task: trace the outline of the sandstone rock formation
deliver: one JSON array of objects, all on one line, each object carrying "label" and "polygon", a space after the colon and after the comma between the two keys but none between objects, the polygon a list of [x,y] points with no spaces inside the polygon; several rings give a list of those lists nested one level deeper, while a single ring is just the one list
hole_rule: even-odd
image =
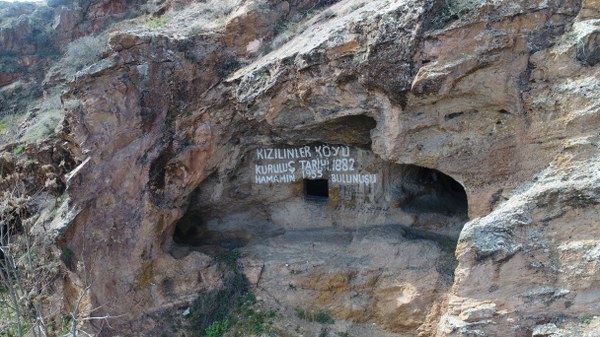
[{"label": "sandstone rock formation", "polygon": [[[327,310],[337,321],[333,329],[355,336],[561,336],[597,333],[598,274],[599,161],[600,59],[598,2],[593,0],[503,1],[263,1],[218,2],[171,1],[145,4],[153,10],[151,21],[134,21],[109,31],[109,48],[100,60],[69,78],[62,100],[65,118],[58,137],[77,165],[67,176],[68,212],[60,212],[52,223],[60,234],[56,244],[75,253],[64,280],[66,309],[74,305],[80,290],[89,288],[89,307],[100,308],[93,315],[116,315],[110,325],[92,321],[92,328],[102,336],[125,335],[135,330],[156,331],[157,325],[147,316],[165,309],[184,307],[200,293],[221,286],[223,273],[215,264],[213,255],[235,248],[241,252],[245,274],[262,300],[292,317],[294,309]],[[82,15],[96,18],[94,32],[138,2],[91,2]],[[333,151],[321,176],[305,177],[306,158],[315,159],[325,145]],[[324,200],[312,200],[306,180],[326,180]],[[352,172],[360,188],[345,188],[341,172]],[[296,168],[289,179],[275,181],[272,173],[283,169]],[[266,155],[264,149],[288,149],[291,154]]]}]

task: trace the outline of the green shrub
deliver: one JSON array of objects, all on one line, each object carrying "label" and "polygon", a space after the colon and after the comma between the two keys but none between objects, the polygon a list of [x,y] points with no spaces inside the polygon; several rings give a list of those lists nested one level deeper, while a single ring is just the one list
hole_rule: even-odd
[{"label": "green shrub", "polygon": [[218,254],[215,258],[215,260],[219,263],[225,264],[226,265],[231,268],[236,269],[238,265],[238,261],[241,256],[240,252],[236,250],[231,250],[233,251],[229,251],[222,253]]},{"label": "green shrub", "polygon": [[234,337],[261,336],[272,336],[289,337],[298,335],[290,334],[274,325],[275,320],[281,316],[274,310],[268,310],[263,307],[263,303],[257,302],[253,294],[249,292],[244,300],[239,302],[228,317],[229,322],[233,322],[227,333],[227,336]]},{"label": "green shrub", "polygon": [[29,143],[37,143],[47,138],[55,133],[55,129],[63,121],[63,111],[56,109],[42,110],[32,121],[32,124],[26,128],[20,140]]},{"label": "green shrub", "polygon": [[192,325],[196,331],[206,331],[214,322],[225,321],[238,303],[240,303],[248,291],[248,282],[243,274],[236,270],[227,272],[223,280],[223,284],[222,288],[207,291],[200,294],[197,299],[193,302],[191,311],[190,320]]},{"label": "green shrub", "polygon": [[23,152],[25,149],[25,144],[20,144],[14,148],[13,153],[17,155],[23,153]]},{"label": "green shrub", "polygon": [[212,323],[206,328],[205,333],[206,337],[222,337],[224,333],[228,331],[231,326],[230,320],[226,319],[221,321],[216,321]]},{"label": "green shrub", "polygon": [[70,268],[72,267],[74,257],[74,253],[73,250],[67,247],[66,247],[62,249],[62,251],[61,258],[65,265]]},{"label": "green shrub", "polygon": [[218,74],[220,78],[224,78],[238,69],[241,65],[240,61],[237,58],[233,57],[227,57],[225,60],[217,65],[217,74]]},{"label": "green shrub", "polygon": [[315,312],[301,309],[297,307],[296,314],[298,318],[312,322],[317,322],[323,324],[333,324],[334,321],[328,312],[324,310],[320,310]]}]

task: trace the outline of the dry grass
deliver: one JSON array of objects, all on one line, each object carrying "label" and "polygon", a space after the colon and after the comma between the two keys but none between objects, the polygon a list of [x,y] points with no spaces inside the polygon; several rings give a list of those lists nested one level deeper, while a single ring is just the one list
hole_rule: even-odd
[{"label": "dry grass", "polygon": [[174,13],[172,22],[174,27],[187,27],[187,35],[191,36],[210,31],[215,31],[225,26],[228,17],[232,13],[244,2],[240,0],[208,0],[210,1],[197,3],[193,4],[181,11]]}]

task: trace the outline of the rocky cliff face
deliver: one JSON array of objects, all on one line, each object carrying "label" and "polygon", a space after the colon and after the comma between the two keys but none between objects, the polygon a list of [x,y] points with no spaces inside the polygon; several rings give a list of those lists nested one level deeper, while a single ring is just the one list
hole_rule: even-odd
[{"label": "rocky cliff face", "polygon": [[[30,109],[30,102],[43,96],[47,99],[56,82],[44,83],[45,77],[50,67],[64,55],[70,42],[87,35],[96,35],[114,22],[127,17],[138,15],[142,12],[141,1],[48,1],[47,6],[43,3],[0,2],[0,44],[3,48],[0,52],[0,99],[0,115],[17,114]],[[94,46],[100,50],[103,46]]]},{"label": "rocky cliff face", "polygon": [[[169,2],[152,4],[154,18],[141,25],[139,19],[112,30],[104,58],[74,75],[61,99],[66,115],[59,137],[78,165],[67,177],[68,209],[51,223],[60,234],[56,244],[75,253],[65,277],[65,289],[90,288],[86,300],[97,315],[119,315],[111,325],[92,325],[100,335],[128,334],[131,330],[159,331],[148,315],[185,305],[199,294],[220,286],[224,276],[212,256],[234,248],[241,253],[244,273],[263,302],[292,317],[296,308],[328,311],[338,322],[332,329],[355,336],[579,336],[597,329],[598,263],[597,220],[600,212],[599,137],[599,5],[597,1],[372,1],[291,1]],[[74,291],[64,291],[67,308],[77,300]],[[104,13],[120,13],[127,3]],[[319,329],[308,324],[308,333]]]}]

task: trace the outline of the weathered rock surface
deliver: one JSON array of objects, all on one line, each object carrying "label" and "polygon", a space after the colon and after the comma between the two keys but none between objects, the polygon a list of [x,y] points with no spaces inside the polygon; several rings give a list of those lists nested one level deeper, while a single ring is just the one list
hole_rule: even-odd
[{"label": "weathered rock surface", "polygon": [[[21,113],[34,98],[38,98],[43,94],[41,84],[48,69],[66,50],[67,45],[72,41],[83,36],[98,33],[114,22],[139,12],[144,1],[126,0],[122,1],[50,1],[46,4],[38,2],[25,3],[0,1],[0,44],[2,48],[0,52],[0,116],[12,113]],[[5,89],[11,86],[18,85],[21,92],[9,96],[5,95]]]},{"label": "weathered rock surface", "polygon": [[[326,309],[362,336],[563,336],[595,334],[599,290],[597,220],[600,216],[600,114],[599,17],[597,1],[453,2],[347,0],[318,2],[326,8],[307,20],[290,41],[266,53],[279,23],[311,8],[307,1],[240,2],[225,11],[212,25],[192,14],[204,4],[166,2],[154,13],[171,18],[163,27],[117,30],[110,35],[110,49],[102,60],[76,74],[62,98],[67,114],[61,134],[79,165],[69,177],[70,224],[59,245],[76,253],[67,283],[80,287],[89,280],[91,306],[101,308],[97,314],[124,315],[111,326],[94,326],[103,335],[125,334],[147,313],[185,303],[202,291],[219,286],[221,275],[210,254],[233,247],[241,250],[248,278],[265,300],[292,313],[294,308]],[[324,145],[351,147],[357,158],[372,158],[361,169],[387,168],[383,187],[397,186],[402,193],[381,195],[381,199],[349,199],[375,209],[374,215],[356,208],[345,211],[337,189],[324,204],[307,204],[301,180],[290,185],[256,184],[257,149]],[[102,10],[118,13],[127,3],[93,5],[89,14],[100,19]],[[458,182],[467,194],[469,222],[459,200]]]}]

